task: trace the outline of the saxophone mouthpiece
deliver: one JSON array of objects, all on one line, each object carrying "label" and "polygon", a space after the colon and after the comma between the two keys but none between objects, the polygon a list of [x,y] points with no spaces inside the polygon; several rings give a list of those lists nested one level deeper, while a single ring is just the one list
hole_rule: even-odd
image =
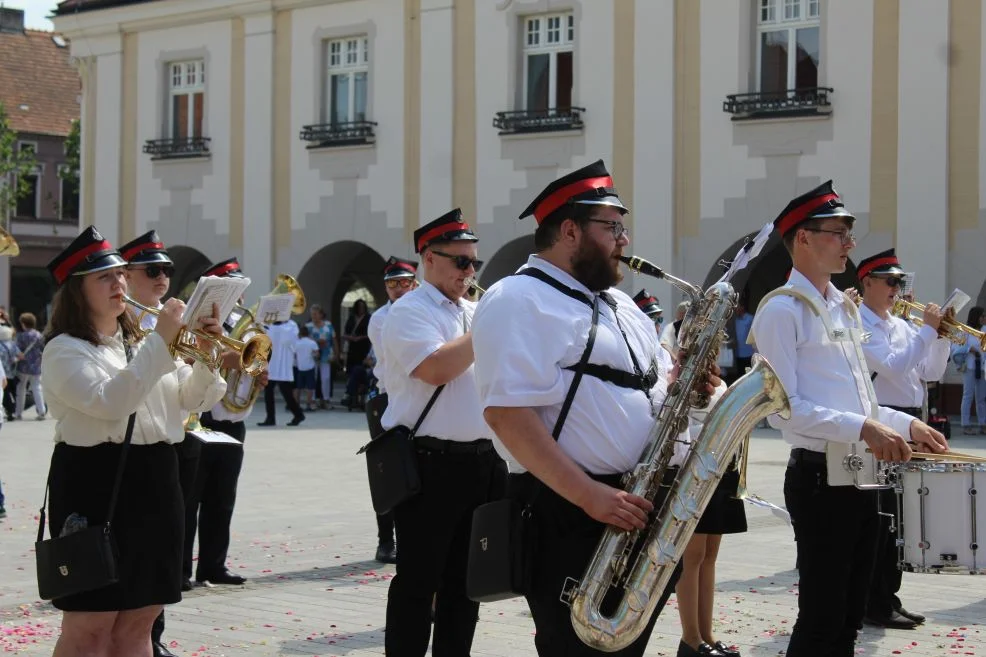
[{"label": "saxophone mouthpiece", "polygon": [[664,278],[665,276],[662,269],[650,262],[637,256],[618,256],[616,257],[630,269],[645,275],[649,275],[658,278]]}]

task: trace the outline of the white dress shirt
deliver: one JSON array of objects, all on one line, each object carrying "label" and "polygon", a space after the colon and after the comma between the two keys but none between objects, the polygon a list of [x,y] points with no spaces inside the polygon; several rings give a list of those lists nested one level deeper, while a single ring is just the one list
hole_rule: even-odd
[{"label": "white dress shirt", "polygon": [[[816,316],[809,305],[791,296],[782,295],[770,299],[757,310],[751,331],[755,337],[757,349],[771,364],[784,387],[791,405],[791,417],[787,421],[774,414],[767,421],[781,431],[783,438],[793,446],[824,453],[826,441],[850,443],[859,441],[862,426],[870,414],[871,404],[867,390],[868,376],[864,363],[860,363],[851,341],[831,341],[821,319]],[[855,328],[855,321],[844,306],[845,296],[830,282],[823,297],[807,278],[796,269],[792,269],[788,285],[803,293],[828,310],[835,328]],[[881,406],[876,419],[890,426],[907,440],[912,417]]]},{"label": "white dress shirt", "polygon": [[[386,430],[398,425],[413,427],[436,388],[412,376],[412,372],[426,359],[447,342],[463,335],[471,324],[476,304],[463,298],[454,303],[429,282],[423,282],[421,286],[402,297],[400,303],[392,306],[385,319],[383,331],[383,353],[377,348],[377,355],[386,359],[385,385],[388,392],[388,406],[382,418],[382,425]],[[484,420],[475,381],[474,364],[445,386],[420,428],[417,434],[463,442],[492,438],[493,433]]]},{"label": "white dress shirt", "polygon": [[879,402],[886,405],[904,407],[922,407],[924,399],[924,381],[939,381],[946,371],[951,344],[946,340],[938,338],[936,330],[926,325],[918,329],[904,319],[891,315],[886,319],[879,317],[864,302],[859,309],[864,328],[871,334],[869,340],[863,344],[863,349],[870,371],[876,374],[873,384]]},{"label": "white dress shirt", "polygon": [[153,332],[133,349],[133,360],[128,364],[120,332],[99,346],[65,334],[59,335],[45,346],[42,363],[42,383],[49,408],[56,421],[55,441],[77,446],[92,446],[106,442],[123,443],[130,413],[137,412],[132,444],[177,443],[184,439],[183,424],[189,412],[206,411],[221,398],[225,391],[225,381],[203,364],[197,362],[191,366],[173,358],[160,335]]},{"label": "white dress shirt", "polygon": [[393,302],[390,301],[372,313],[368,325],[367,333],[370,340],[375,361],[373,372],[378,381],[377,388],[380,394],[384,394],[386,390],[385,378],[386,358],[385,350],[382,347],[384,323]]},{"label": "white dress shirt", "polygon": [[298,325],[293,321],[287,321],[280,324],[275,324],[264,327],[272,343],[272,348],[268,371],[268,377],[270,381],[294,381],[294,374],[293,370],[295,345],[299,332]]},{"label": "white dress shirt", "polygon": [[[550,433],[553,429],[575,374],[564,367],[577,366],[586,347],[592,320],[591,308],[535,278],[524,275],[507,276],[491,286],[479,303],[473,327],[477,378],[483,407],[532,407]],[[588,362],[634,373],[627,341],[644,372],[654,363],[659,373],[649,399],[643,391],[618,386],[587,374],[582,378],[558,440],[560,448],[579,466],[591,474],[615,474],[629,471],[637,464],[655,423],[654,416],[666,397],[668,376],[673,366],[671,356],[660,344],[653,323],[626,294],[614,287],[607,291],[617,303],[616,313],[601,299],[596,338]],[[523,268],[532,267],[543,271],[562,284],[585,295],[587,301],[597,296],[567,273],[533,254]],[[525,471],[497,438],[493,442],[512,473]],[[680,436],[674,464],[679,464],[687,449],[688,431]],[[695,410],[695,419],[700,422],[706,413]],[[620,325],[626,333],[627,342],[622,338]],[[722,385],[715,399],[725,390]]]}]

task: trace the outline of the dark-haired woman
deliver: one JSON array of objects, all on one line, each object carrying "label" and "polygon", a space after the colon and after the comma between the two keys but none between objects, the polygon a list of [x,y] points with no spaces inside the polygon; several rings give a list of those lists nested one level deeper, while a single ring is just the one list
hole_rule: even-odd
[{"label": "dark-haired woman", "polygon": [[[119,581],[113,585],[53,600],[53,604],[63,611],[62,630],[53,657],[151,657],[150,629],[163,605],[180,601],[183,508],[173,444],[184,439],[183,423],[188,411],[206,411],[224,395],[225,381],[199,362],[192,367],[172,357],[168,347],[179,333],[184,305],[173,298],[163,305],[155,330],[143,340],[123,298],[127,290],[123,258],[90,226],[48,266],[58,285],[42,363],[42,377],[51,413],[56,420],[55,447],[50,468],[49,529],[54,537],[83,523],[89,526],[103,524],[131,412],[137,414],[112,524],[119,554]],[[221,330],[217,318],[202,319],[200,329],[217,336]]]}]

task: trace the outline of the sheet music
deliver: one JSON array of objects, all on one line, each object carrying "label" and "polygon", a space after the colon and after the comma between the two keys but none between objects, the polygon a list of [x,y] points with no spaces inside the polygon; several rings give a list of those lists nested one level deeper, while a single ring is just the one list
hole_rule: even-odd
[{"label": "sheet music", "polygon": [[198,320],[202,317],[208,317],[212,315],[212,303],[218,304],[219,310],[219,319],[224,320],[231,312],[251,281],[247,278],[209,276],[201,278],[187,303],[182,319],[185,325],[193,329],[198,328]]},{"label": "sheet music", "polygon": [[211,444],[225,444],[234,445],[242,447],[242,443],[228,435],[224,433],[205,429],[187,432],[192,436],[204,443]]},{"label": "sheet music", "polygon": [[970,296],[959,289],[957,287],[949,296],[942,308],[943,311],[953,308],[957,315],[971,300]]},{"label": "sheet music", "polygon": [[900,291],[900,296],[905,297],[913,294],[915,276],[915,272],[907,272],[902,275],[903,277],[902,285]]},{"label": "sheet music", "polygon": [[255,320],[262,324],[270,324],[276,322],[289,320],[292,314],[292,308],[296,299],[294,294],[288,293],[283,294],[267,295],[260,298],[259,304]]}]

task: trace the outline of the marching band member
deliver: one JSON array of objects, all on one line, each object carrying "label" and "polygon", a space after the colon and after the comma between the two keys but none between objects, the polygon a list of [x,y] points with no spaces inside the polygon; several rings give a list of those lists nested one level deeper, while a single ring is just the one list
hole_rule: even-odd
[{"label": "marching band member", "polygon": [[[239,442],[241,446],[219,443],[205,443],[201,445],[201,452],[193,494],[186,510],[186,527],[185,558],[191,563],[193,544],[197,527],[199,547],[195,578],[197,582],[208,582],[212,584],[243,585],[247,578],[229,572],[226,563],[230,540],[230,527],[236,499],[237,484],[244,458],[245,420],[253,409],[253,405],[243,411],[229,411],[221,400],[200,416],[200,423],[207,429],[226,434]],[[244,278],[236,257],[210,266],[198,278],[210,276],[236,278]],[[227,390],[227,396],[243,398],[248,395],[253,384],[253,377],[242,373],[236,390]],[[239,354],[233,350],[223,353],[223,369],[238,370],[240,362]],[[266,371],[258,377],[260,385],[267,385]]]},{"label": "marching band member", "polygon": [[945,451],[945,437],[922,422],[895,410],[876,406],[865,361],[859,350],[859,323],[856,305],[831,284],[831,275],[844,272],[855,238],[852,232],[854,217],[844,206],[829,181],[792,201],[773,222],[794,262],[788,284],[763,299],[751,330],[756,346],[774,368],[789,397],[792,415],[788,421],[772,415],[769,421],[793,447],[785,477],[785,500],[795,531],[800,572],[799,611],[787,652],[788,657],[811,655],[851,655],[864,613],[879,525],[876,492],[851,486],[829,486],[825,452],[839,443],[864,442],[875,458],[886,461],[908,461],[911,451],[903,435],[937,452]]},{"label": "marching band member", "polygon": [[[47,266],[58,285],[44,352],[42,376],[53,416],[57,420],[50,474],[50,531],[54,537],[60,535],[67,520],[84,518],[90,527],[103,523],[131,412],[137,414],[113,524],[119,555],[119,583],[53,601],[63,612],[62,631],[53,654],[58,657],[82,654],[97,656],[125,655],[152,656],[150,629],[163,606],[181,600],[182,499],[174,444],[184,439],[183,423],[188,411],[205,410],[224,394],[225,382],[201,362],[190,366],[170,355],[169,348],[179,334],[184,305],[174,298],[163,305],[154,330],[141,340],[133,315],[127,312],[125,260],[92,226],[87,228]],[[214,317],[201,320],[201,330],[216,335],[220,322]]]},{"label": "marching band member", "polygon": [[[519,217],[533,215],[538,225],[534,235],[535,251],[521,271],[492,285],[479,304],[474,326],[477,381],[486,419],[496,434],[495,446],[510,467],[509,496],[528,502],[536,489],[532,517],[538,538],[534,545],[532,590],[526,596],[536,625],[535,644],[539,656],[583,656],[604,654],[582,643],[573,630],[569,608],[559,598],[567,578],[581,578],[607,524],[623,529],[643,528],[654,505],[646,499],[625,492],[620,485],[621,476],[635,467],[655,423],[654,417],[674,376],[671,354],[660,346],[654,323],[627,294],[613,287],[622,279],[618,259],[630,240],[621,218],[627,213],[601,160],[551,182]],[[586,345],[594,306],[599,308],[597,333],[587,367],[556,442],[551,435]],[[641,636],[618,655],[642,655],[659,612]],[[702,653],[682,645],[678,655],[719,655],[706,645]],[[656,608],[662,609],[674,586],[674,577]],[[713,386],[721,386],[717,371],[709,376]]]},{"label": "marching band member", "polygon": [[663,315],[663,310],[660,306],[657,298],[648,294],[646,289],[641,289],[633,298],[633,300],[641,311],[651,319],[654,323],[656,332],[660,335],[664,320]]},{"label": "marching band member", "polygon": [[[175,267],[159,235],[153,229],[119,248],[121,257],[127,261],[126,276],[129,296],[143,305],[160,310],[163,305],[161,301],[168,291]],[[200,441],[193,439],[183,440],[174,445],[178,461],[179,484],[187,508],[193,490],[200,452]],[[165,618],[163,610],[155,620],[152,629],[152,648],[154,657],[175,657],[162,640],[165,624]],[[152,330],[156,327],[157,315],[144,312],[141,316],[141,329]],[[186,584],[191,576],[191,562],[182,561],[183,590],[190,590],[191,586]]]},{"label": "marching band member", "polygon": [[[893,248],[859,261],[856,272],[864,289],[860,313],[864,328],[872,335],[862,346],[878,400],[881,404],[921,419],[925,392],[924,381],[940,381],[947,367],[951,344],[937,334],[943,315],[939,305],[928,303],[923,314],[923,325],[919,330],[904,319],[890,314],[902,286],[904,273]],[[881,515],[876,562],[869,592],[866,621],[877,626],[911,629],[925,620],[925,616],[905,610],[897,594],[900,588],[902,572],[898,565],[898,550],[890,519]],[[879,490],[880,512],[896,514],[898,506],[894,489]]]},{"label": "marching band member", "polygon": [[414,425],[438,386],[445,385],[415,437],[421,483],[420,493],[393,509],[398,541],[397,572],[390,584],[386,617],[386,653],[391,657],[422,657],[427,651],[431,626],[432,601],[435,594],[433,655],[469,655],[478,616],[478,604],[466,597],[465,582],[472,514],[477,506],[502,497],[506,469],[491,444],[492,432],[484,420],[475,383],[471,326],[475,304],[462,298],[468,289],[467,278],[474,275],[482,263],[477,258],[476,237],[457,208],[414,232],[415,252],[421,255],[424,282],[390,307],[383,329],[384,352],[376,354],[385,360],[388,403],[382,422],[384,428]]},{"label": "marching band member", "polygon": [[[384,321],[392,305],[403,296],[418,286],[416,278],[417,262],[390,256],[384,268],[384,281],[389,302],[371,314],[367,331],[372,347],[371,352],[376,361],[372,372],[377,380],[378,395],[366,403],[366,410],[371,439],[384,431],[380,421],[387,406],[385,350],[383,348],[383,331]],[[376,560],[385,563],[396,563],[396,543],[394,537],[394,521],[392,512],[376,515],[378,530],[378,546],[375,556]]]}]

